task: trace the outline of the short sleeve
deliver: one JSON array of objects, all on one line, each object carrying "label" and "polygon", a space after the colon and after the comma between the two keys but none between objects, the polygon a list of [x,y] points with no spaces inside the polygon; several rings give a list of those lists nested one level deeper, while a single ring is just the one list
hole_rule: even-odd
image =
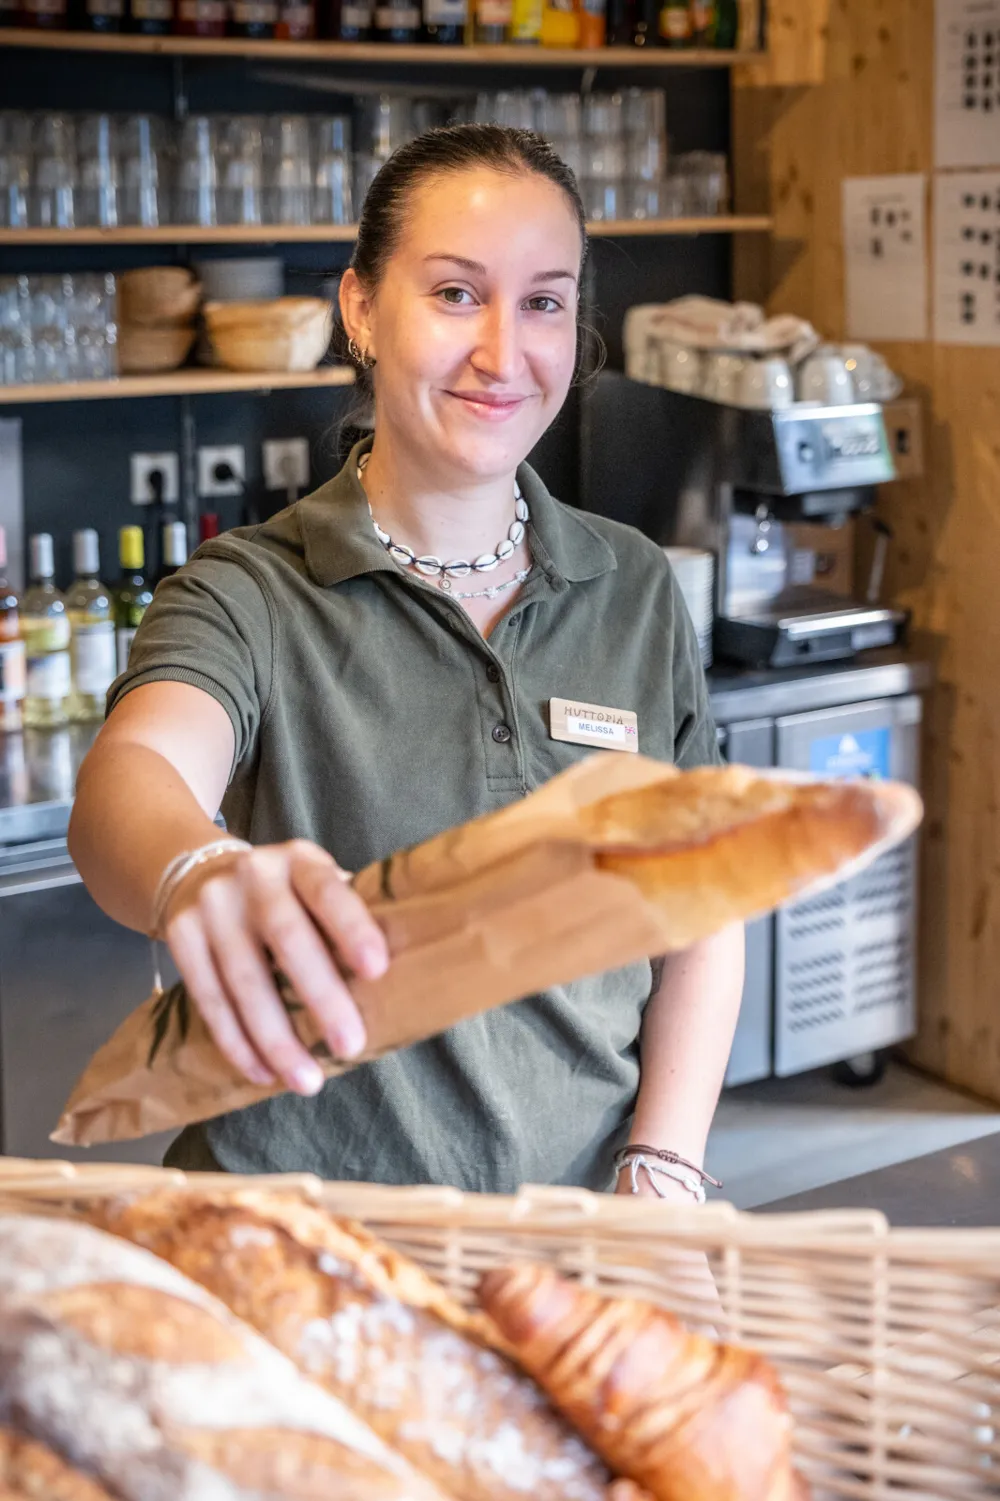
[{"label": "short sleeve", "polygon": [[234,768],[252,752],[271,689],[274,655],[272,615],[264,589],[252,571],[239,560],[200,552],[180,571],[160,583],[133,640],[126,671],[110,687],[107,704],[108,714],[132,690],[147,683],[170,681],[190,684],[208,693],[220,703],[231,719],[235,738]]},{"label": "short sleeve", "polygon": [[695,629],[679,586],[671,573],[674,610],[673,655],[672,663],[675,725],[674,764],[682,770],[699,766],[724,764],[709,703],[708,688]]}]

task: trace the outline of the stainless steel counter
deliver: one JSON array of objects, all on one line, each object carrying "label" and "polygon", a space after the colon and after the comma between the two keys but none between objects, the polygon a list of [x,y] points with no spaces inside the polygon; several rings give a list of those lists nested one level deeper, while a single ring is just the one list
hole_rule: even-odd
[{"label": "stainless steel counter", "polygon": [[[757,672],[718,666],[709,673],[712,710],[719,725],[804,712],[865,700],[896,696],[923,690],[931,684],[931,671],[926,663],[910,660],[897,652],[873,652],[858,661],[799,669]],[[0,847],[65,838],[78,768],[97,731],[97,726],[81,726],[61,731],[26,731],[22,734],[0,735]]]}]

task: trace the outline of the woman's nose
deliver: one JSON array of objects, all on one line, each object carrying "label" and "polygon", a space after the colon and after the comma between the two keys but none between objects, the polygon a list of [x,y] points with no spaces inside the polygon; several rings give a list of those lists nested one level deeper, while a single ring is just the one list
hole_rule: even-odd
[{"label": "woman's nose", "polygon": [[521,360],[517,319],[500,308],[486,309],[486,315],[480,326],[480,335],[471,361],[479,372],[498,382],[507,383],[516,378]]}]

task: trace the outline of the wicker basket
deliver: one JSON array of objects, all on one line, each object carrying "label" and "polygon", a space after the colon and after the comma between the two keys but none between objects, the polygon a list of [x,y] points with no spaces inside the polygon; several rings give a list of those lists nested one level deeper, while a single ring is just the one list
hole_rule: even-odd
[{"label": "wicker basket", "polygon": [[[447,1189],[323,1183],[309,1176],[249,1179],[123,1166],[90,1166],[0,1159],[0,1209],[64,1214],[98,1198],[158,1186],[291,1188],[364,1225],[425,1266],[467,1303],[483,1270],[518,1258],[549,1261],[598,1288],[652,1299],[697,1324],[710,1319],[721,1337],[749,1344],[766,1354],[780,1371],[794,1409],[796,1456],[819,1501],[963,1501],[1000,1494],[1000,1230],[893,1231],[878,1213],[845,1211],[779,1216],[747,1215],[722,1203],[682,1210],[643,1200],[617,1199],[566,1189],[527,1189],[515,1198],[466,1195]],[[713,1272],[721,1308],[704,1275],[705,1256]]]}]

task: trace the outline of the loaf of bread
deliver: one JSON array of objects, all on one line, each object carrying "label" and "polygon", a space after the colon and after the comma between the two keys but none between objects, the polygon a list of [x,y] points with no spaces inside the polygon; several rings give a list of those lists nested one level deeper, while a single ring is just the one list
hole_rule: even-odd
[{"label": "loaf of bread", "polygon": [[295,1366],[201,1287],[155,1256],[84,1223],[28,1216],[0,1216],[0,1423],[28,1433],[78,1469],[94,1474],[121,1501],[387,1501],[442,1501],[441,1492],[390,1449],[336,1398],[302,1376]]},{"label": "loaf of bread", "polygon": [[879,849],[899,842],[916,828],[922,812],[919,796],[905,784],[849,781],[816,783],[764,776],[744,766],[700,768],[598,801],[581,810],[581,822],[596,850],[597,867],[626,877],[665,917],[674,950],[689,945],[734,923],[768,911],[803,893],[818,890],[825,878],[845,879],[854,861],[871,859]]},{"label": "loaf of bread", "polygon": [[46,1446],[7,1427],[0,1427],[0,1501],[114,1501],[109,1492],[95,1480],[70,1465]]},{"label": "loaf of bread", "polygon": [[800,1501],[808,1494],[790,1462],[790,1417],[776,1374],[761,1356],[737,1347],[721,1345],[686,1331],[676,1318],[656,1306],[628,1298],[609,1298],[564,1280],[551,1267],[519,1266],[486,1274],[479,1293],[484,1306],[513,1344],[524,1366],[617,1474],[635,1481],[659,1501]]},{"label": "loaf of bread", "polygon": [[414,1263],[398,1255],[364,1231],[294,1197],[246,1190],[214,1197],[193,1191],[163,1191],[103,1206],[99,1223],[165,1259],[208,1289],[294,1361],[303,1372],[335,1394],[413,1464],[460,1501],[601,1501],[608,1478],[603,1466],[540,1392],[538,1386],[499,1352],[503,1343],[488,1318],[469,1314]]}]

